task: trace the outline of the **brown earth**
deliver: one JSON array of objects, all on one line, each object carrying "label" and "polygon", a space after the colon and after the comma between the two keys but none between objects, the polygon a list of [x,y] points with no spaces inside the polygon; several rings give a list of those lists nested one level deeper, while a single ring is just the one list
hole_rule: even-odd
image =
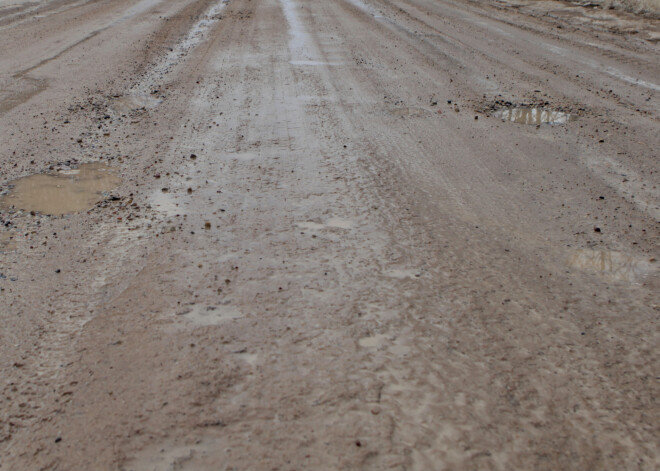
[{"label": "brown earth", "polygon": [[[0,216],[0,470],[289,470],[312,469],[505,470],[654,470],[660,468],[659,272],[660,21],[556,2],[512,2],[404,0],[115,0],[0,3],[0,192],[5,193]],[[122,177],[118,188],[98,194],[99,203],[85,211],[53,217],[31,207],[13,208],[13,191],[32,191],[14,180],[41,172],[75,179],[77,165],[101,161]],[[532,126],[503,121],[495,113],[516,105],[572,114],[565,124]]]}]

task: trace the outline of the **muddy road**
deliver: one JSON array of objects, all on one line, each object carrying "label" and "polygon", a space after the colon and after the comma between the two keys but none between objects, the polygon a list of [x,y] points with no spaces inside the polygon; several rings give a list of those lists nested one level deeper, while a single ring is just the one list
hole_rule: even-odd
[{"label": "muddy road", "polygon": [[0,470],[242,470],[359,469],[456,470],[659,469],[659,407],[660,215],[660,21],[556,2],[415,0],[105,0],[0,2]]}]

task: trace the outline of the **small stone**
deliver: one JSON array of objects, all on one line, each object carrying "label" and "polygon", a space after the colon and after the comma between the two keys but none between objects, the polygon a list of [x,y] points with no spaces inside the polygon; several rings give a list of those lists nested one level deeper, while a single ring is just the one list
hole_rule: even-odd
[{"label": "small stone", "polygon": [[210,230],[211,228],[211,223],[208,221],[206,221],[204,225],[204,227],[206,230]]}]

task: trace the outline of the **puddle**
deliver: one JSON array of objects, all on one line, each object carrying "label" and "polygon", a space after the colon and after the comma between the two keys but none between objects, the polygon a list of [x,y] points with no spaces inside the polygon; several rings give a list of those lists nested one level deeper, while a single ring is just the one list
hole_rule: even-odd
[{"label": "puddle", "polygon": [[183,214],[186,212],[181,208],[180,208],[174,196],[167,192],[163,192],[163,190],[159,190],[153,194],[150,199],[150,203],[153,208],[163,213],[169,217],[175,216],[179,214]]},{"label": "puddle", "polygon": [[258,354],[247,353],[245,352],[240,352],[242,353],[237,353],[236,356],[246,362],[251,366],[255,366],[257,364],[258,358]]},{"label": "puddle", "polygon": [[298,66],[340,66],[345,64],[339,62],[331,62],[312,60],[291,60],[290,64]]},{"label": "puddle", "polygon": [[336,228],[347,229],[351,229],[354,225],[353,221],[347,219],[336,217],[331,217],[326,222],[326,226]]},{"label": "puddle", "polygon": [[387,336],[382,334],[378,334],[371,337],[365,337],[358,339],[358,343],[361,347],[368,348],[377,348],[381,346],[387,342]]},{"label": "puddle", "polygon": [[302,229],[305,229],[313,231],[316,230],[321,230],[330,228],[345,229],[352,229],[354,226],[354,222],[348,219],[336,217],[333,217],[326,220],[325,224],[320,223],[312,221],[300,222],[296,223],[296,226]]},{"label": "puddle", "polygon": [[181,314],[184,317],[195,324],[204,326],[217,325],[232,320],[242,318],[243,315],[239,309],[230,305],[211,306],[193,305],[190,310]]},{"label": "puddle", "polygon": [[547,124],[555,125],[558,124],[563,124],[576,119],[575,115],[558,111],[546,110],[538,108],[514,108],[497,111],[494,115],[504,120],[520,124],[536,125]]},{"label": "puddle", "polygon": [[115,174],[109,166],[101,163],[82,164],[76,169],[67,170],[48,174],[38,174],[18,179],[12,183],[13,187],[8,194],[0,199],[0,208],[6,209],[12,206],[25,211],[33,211],[45,214],[60,216],[64,214],[79,212],[90,209],[103,198],[102,194],[118,186],[121,181],[120,177]]},{"label": "puddle", "polygon": [[302,229],[313,230],[321,230],[325,228],[326,227],[324,224],[318,223],[311,221],[308,221],[304,222],[300,222],[296,224],[296,226]]},{"label": "puddle", "polygon": [[395,109],[390,111],[392,115],[396,116],[405,117],[419,117],[426,116],[430,114],[427,110],[420,108],[409,107],[405,108],[401,108]]},{"label": "puddle", "polygon": [[584,250],[579,250],[569,257],[568,264],[573,267],[597,273],[601,275],[609,281],[635,281],[638,277],[650,274],[656,271],[656,266],[659,262],[651,262],[646,259],[642,259],[618,252],[610,251]]},{"label": "puddle", "polygon": [[110,106],[112,110],[119,114],[126,113],[136,110],[154,108],[162,103],[162,99],[156,97],[148,94],[137,93],[139,94],[122,96],[114,100]]}]

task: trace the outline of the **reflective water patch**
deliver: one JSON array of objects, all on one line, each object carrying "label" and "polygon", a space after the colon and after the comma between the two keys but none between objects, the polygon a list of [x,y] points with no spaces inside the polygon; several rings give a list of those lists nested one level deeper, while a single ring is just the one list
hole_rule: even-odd
[{"label": "reflective water patch", "polygon": [[493,114],[504,120],[520,124],[536,125],[547,124],[555,125],[558,124],[564,124],[577,118],[574,115],[559,111],[547,110],[539,108],[531,108],[521,107],[501,110]]},{"label": "reflective water patch", "polygon": [[657,262],[652,261],[653,259],[646,259],[635,257],[619,252],[612,251],[586,250],[577,251],[569,257],[568,264],[577,268],[597,273],[601,275],[609,281],[634,281],[641,276],[647,275],[653,273],[656,269]]},{"label": "reflective water patch", "polygon": [[118,186],[122,180],[106,164],[98,163],[82,164],[78,168],[47,174],[38,174],[18,179],[11,184],[13,187],[8,194],[0,199],[0,208],[7,209],[12,207],[26,211],[32,211],[52,215],[60,215],[78,212],[90,209],[103,198],[103,192],[111,190]]}]

